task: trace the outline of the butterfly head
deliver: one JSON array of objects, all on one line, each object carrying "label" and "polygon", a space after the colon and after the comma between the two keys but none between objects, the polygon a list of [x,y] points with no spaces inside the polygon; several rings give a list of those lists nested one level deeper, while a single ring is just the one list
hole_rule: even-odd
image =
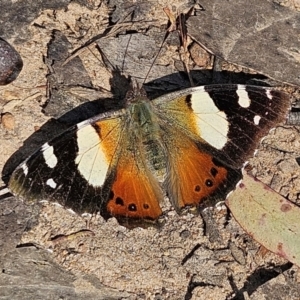
[{"label": "butterfly head", "polygon": [[126,95],[125,100],[126,106],[130,106],[131,104],[135,104],[143,102],[147,102],[148,100],[147,94],[145,90],[142,86],[140,86],[138,82],[135,82],[133,80],[131,86]]}]

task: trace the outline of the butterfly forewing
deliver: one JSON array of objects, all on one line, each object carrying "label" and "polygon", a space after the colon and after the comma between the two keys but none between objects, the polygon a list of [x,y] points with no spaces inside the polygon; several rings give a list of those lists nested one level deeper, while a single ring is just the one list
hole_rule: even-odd
[{"label": "butterfly forewing", "polygon": [[231,165],[238,167],[242,166],[245,161],[252,155],[258,144],[263,136],[267,135],[271,128],[285,121],[290,105],[290,101],[289,97],[286,93],[269,88],[250,86],[238,86],[234,95],[230,97],[230,92],[223,95],[222,91],[212,89],[208,86],[206,90],[213,99],[219,109],[225,112],[229,125],[229,129],[227,137],[227,142],[221,150],[230,160]]},{"label": "butterfly forewing", "polygon": [[44,145],[36,152],[18,167],[13,173],[10,179],[9,186],[13,193],[21,196],[25,199],[32,199],[56,201],[65,206],[69,207],[78,212],[93,212],[101,209],[101,206],[108,197],[110,189],[106,187],[114,176],[116,166],[118,158],[118,154],[121,150],[122,138],[124,135],[123,127],[124,122],[122,117],[113,115],[108,118],[106,115],[97,120],[97,118],[81,123],[65,132]]},{"label": "butterfly forewing", "polygon": [[181,91],[173,94],[169,94],[167,99],[161,97],[154,100],[158,112],[165,124],[169,124],[184,133],[197,143],[202,149],[211,153],[224,163],[235,168],[240,168],[248,157],[252,155],[258,144],[261,138],[267,134],[271,128],[284,121],[290,106],[290,98],[286,93],[266,87],[247,86],[239,85],[212,85],[187,89],[185,94]]}]

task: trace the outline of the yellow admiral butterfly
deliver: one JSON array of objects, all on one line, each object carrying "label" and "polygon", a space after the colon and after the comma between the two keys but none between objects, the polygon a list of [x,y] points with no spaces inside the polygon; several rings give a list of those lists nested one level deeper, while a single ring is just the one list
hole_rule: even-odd
[{"label": "yellow admiral butterfly", "polygon": [[177,211],[187,206],[203,208],[213,200],[224,199],[227,193],[232,190],[241,177],[240,169],[247,158],[252,155],[260,139],[274,126],[285,119],[290,103],[289,95],[271,88],[230,84],[232,85],[213,85],[190,88],[165,95],[150,101],[143,89],[129,91],[126,97],[126,108],[101,114],[78,124],[47,143],[20,165],[13,173],[9,182],[9,188],[15,194],[27,200],[33,199],[55,201],[79,213],[99,211],[105,218],[112,216],[120,219],[156,220],[162,213],[161,202],[166,194]]}]

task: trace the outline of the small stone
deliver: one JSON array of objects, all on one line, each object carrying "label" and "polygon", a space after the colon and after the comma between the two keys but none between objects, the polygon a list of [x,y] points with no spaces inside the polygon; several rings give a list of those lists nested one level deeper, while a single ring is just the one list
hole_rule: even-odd
[{"label": "small stone", "polygon": [[190,235],[191,234],[190,231],[185,229],[186,230],[184,230],[180,233],[180,237],[184,239],[188,238]]},{"label": "small stone", "polygon": [[289,195],[291,187],[290,189],[290,186],[283,186],[280,190],[280,194],[285,197],[287,197]]},{"label": "small stone", "polygon": [[10,113],[5,113],[3,114],[2,114],[1,118],[1,122],[4,128],[9,130],[13,130],[15,127],[15,120],[14,116]]},{"label": "small stone", "polygon": [[246,259],[244,253],[244,251],[238,247],[232,242],[230,242],[229,246],[231,253],[234,258],[239,264],[244,265],[246,264]]},{"label": "small stone", "polygon": [[282,172],[286,174],[291,173],[298,171],[299,166],[295,160],[296,159],[289,159],[281,161],[278,165],[278,169]]},{"label": "small stone", "polygon": [[205,69],[212,65],[211,55],[197,43],[193,43],[191,47],[190,46],[190,51],[191,57],[197,66],[198,66]]},{"label": "small stone", "polygon": [[282,186],[283,181],[283,177],[279,174],[274,174],[274,176],[272,178],[270,186],[272,189],[278,192]]},{"label": "small stone", "polygon": [[7,42],[0,38],[0,85],[5,85],[11,82],[16,79],[22,69],[23,65],[22,59],[21,58],[18,52],[8,43]]}]

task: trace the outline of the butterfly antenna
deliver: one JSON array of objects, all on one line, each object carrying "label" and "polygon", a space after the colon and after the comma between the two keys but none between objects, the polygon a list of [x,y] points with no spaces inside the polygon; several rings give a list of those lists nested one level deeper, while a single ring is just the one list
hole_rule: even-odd
[{"label": "butterfly antenna", "polygon": [[[185,24],[186,20],[191,16],[194,10],[194,6],[185,14],[181,13],[178,17],[174,16],[170,9],[167,7],[164,8],[164,11],[168,17],[169,22],[168,23],[168,28],[165,35],[162,43],[158,52],[152,62],[143,82],[144,85],[154,64],[161,51],[163,46],[171,31],[179,30],[180,45],[184,47],[185,51],[187,47],[187,34]],[[193,82],[190,76],[189,72],[186,72],[189,74],[191,85],[193,86]],[[188,68],[186,67],[187,71],[188,71]]]},{"label": "butterfly antenna", "polygon": [[124,29],[124,25],[125,26],[131,27],[134,22],[133,21],[127,22],[126,19],[130,16],[132,16],[133,12],[131,11],[115,24],[107,27],[104,31],[104,32],[93,37],[87,41],[82,45],[73,51],[68,58],[64,61],[63,65],[67,64],[72,59],[80,54],[87,48],[91,51],[89,48],[90,45],[94,43],[98,40],[102,38],[106,38],[114,35],[118,33],[119,31]]},{"label": "butterfly antenna", "polygon": [[152,69],[152,68],[154,65],[157,59],[157,58],[161,52],[161,51],[163,47],[164,43],[168,37],[169,36],[169,32],[167,31],[162,42],[160,47],[151,64],[142,84],[143,85],[144,85]]},{"label": "butterfly antenna", "polygon": [[129,35],[129,39],[124,53],[124,58],[122,63],[121,72],[124,73],[125,59],[128,52],[129,46],[129,44],[131,40],[132,35]]}]

